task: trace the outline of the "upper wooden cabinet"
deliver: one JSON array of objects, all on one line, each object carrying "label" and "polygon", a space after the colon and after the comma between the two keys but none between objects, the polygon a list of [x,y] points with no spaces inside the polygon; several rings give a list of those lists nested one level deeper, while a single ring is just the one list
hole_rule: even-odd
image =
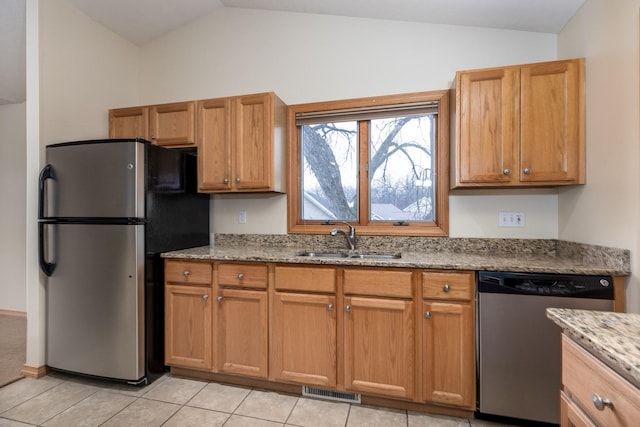
[{"label": "upper wooden cabinet", "polygon": [[285,191],[285,175],[284,171],[285,159],[284,147],[285,139],[285,105],[273,92],[260,94],[197,101],[197,128],[199,192],[240,192]]},{"label": "upper wooden cabinet", "polygon": [[180,147],[195,146],[195,101],[184,102],[115,109],[109,110],[109,138],[141,138],[149,140],[158,145]]},{"label": "upper wooden cabinet", "polygon": [[454,188],[471,187],[555,186],[560,185],[585,184],[584,99],[584,59],[566,60],[478,70],[461,71],[456,74],[456,107],[454,172],[452,181]]}]

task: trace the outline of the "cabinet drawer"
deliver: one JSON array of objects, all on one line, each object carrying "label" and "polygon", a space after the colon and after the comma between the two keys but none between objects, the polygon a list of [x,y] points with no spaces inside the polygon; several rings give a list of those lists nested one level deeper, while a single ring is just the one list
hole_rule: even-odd
[{"label": "cabinet drawer", "polygon": [[165,278],[166,282],[176,283],[210,285],[212,281],[212,267],[210,263],[206,263],[182,261],[166,261],[165,268]]},{"label": "cabinet drawer", "polygon": [[242,264],[222,263],[218,265],[218,286],[230,286],[256,288],[264,289],[267,287],[268,279],[268,273],[267,266],[263,264]]},{"label": "cabinet drawer", "polygon": [[351,294],[394,297],[405,298],[412,298],[412,271],[397,271],[366,269],[344,269],[343,276],[344,281],[343,286],[345,294]]},{"label": "cabinet drawer", "polygon": [[[599,425],[610,427],[637,425],[638,420],[640,420],[640,390],[594,357],[564,334],[562,340],[563,361],[562,370],[562,382],[566,393],[583,408],[588,412],[589,417]],[[592,400],[595,393],[602,398],[610,399],[613,407],[604,407],[603,410],[598,410]]]},{"label": "cabinet drawer", "polygon": [[277,266],[275,269],[275,286],[276,290],[304,291],[312,292],[335,293],[335,268],[330,268],[287,266]]},{"label": "cabinet drawer", "polygon": [[474,288],[474,274],[469,272],[423,272],[422,277],[423,298],[434,299],[461,300],[468,301],[472,299]]}]

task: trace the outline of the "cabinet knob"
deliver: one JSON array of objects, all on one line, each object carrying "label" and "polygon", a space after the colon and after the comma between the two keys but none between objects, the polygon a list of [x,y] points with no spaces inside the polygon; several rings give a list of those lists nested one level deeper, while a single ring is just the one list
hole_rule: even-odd
[{"label": "cabinet knob", "polygon": [[238,177],[236,177],[235,180],[236,183],[240,183],[240,178]]},{"label": "cabinet knob", "polygon": [[523,169],[524,174],[528,174],[527,175],[531,173],[531,169],[529,168],[524,168],[524,171]]},{"label": "cabinet knob", "polygon": [[443,291],[446,293],[448,293],[451,289],[450,285],[449,284],[445,284],[443,287]]},{"label": "cabinet knob", "polygon": [[184,277],[188,277],[190,274],[191,273],[187,270],[184,270],[186,271],[182,271],[184,272],[182,273]]},{"label": "cabinet knob", "polygon": [[152,135],[150,136],[151,140],[155,140],[156,138],[156,136],[154,135]]},{"label": "cabinet knob", "polygon": [[237,279],[239,280],[243,280],[244,276],[242,273],[240,273],[237,275]]},{"label": "cabinet knob", "polygon": [[216,299],[216,300],[218,303],[222,302],[223,298],[222,296],[218,296]]},{"label": "cabinet knob", "polygon": [[228,184],[229,181],[228,178],[224,178],[223,181],[224,184]]},{"label": "cabinet knob", "polygon": [[597,410],[602,411],[607,407],[609,408],[613,408],[613,403],[608,398],[599,396],[595,391],[592,395],[592,401],[594,406]]},{"label": "cabinet knob", "polygon": [[209,295],[206,294],[202,296],[202,300],[206,302],[208,300],[209,296]]},{"label": "cabinet knob", "polygon": [[350,305],[346,305],[344,308],[345,313],[346,312],[350,312],[351,311],[351,307]]},{"label": "cabinet knob", "polygon": [[327,305],[327,311],[332,311],[334,307],[333,304],[331,304],[331,303]]},{"label": "cabinet knob", "polygon": [[425,311],[424,316],[426,319],[430,319],[432,315],[430,311]]},{"label": "cabinet knob", "polygon": [[509,168],[507,168],[503,170],[503,174],[506,176],[510,175],[511,171]]}]

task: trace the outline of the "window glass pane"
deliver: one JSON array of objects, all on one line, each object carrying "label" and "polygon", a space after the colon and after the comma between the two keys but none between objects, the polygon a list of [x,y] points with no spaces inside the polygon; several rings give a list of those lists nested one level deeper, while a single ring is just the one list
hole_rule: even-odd
[{"label": "window glass pane", "polygon": [[302,190],[301,207],[303,220],[336,220],[355,221],[358,217],[358,188],[357,184],[358,170],[358,125],[356,121],[334,123],[325,123],[310,125],[304,125],[300,127],[302,144],[301,151],[302,157],[301,186]]},{"label": "window glass pane", "polygon": [[434,204],[435,196],[434,177],[435,115],[431,114],[417,115],[371,120],[369,172],[370,182],[370,221],[434,221]]}]

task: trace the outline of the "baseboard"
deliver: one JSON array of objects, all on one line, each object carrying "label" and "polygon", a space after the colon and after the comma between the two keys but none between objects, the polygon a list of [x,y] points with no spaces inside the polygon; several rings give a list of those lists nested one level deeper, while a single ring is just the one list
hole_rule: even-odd
[{"label": "baseboard", "polygon": [[46,376],[49,372],[49,367],[45,365],[37,367],[32,366],[24,364],[21,370],[21,374],[27,377],[36,378],[40,378]]},{"label": "baseboard", "polygon": [[18,311],[10,310],[0,309],[0,315],[3,315],[17,317],[21,317],[25,318],[27,317],[27,313],[22,311]]}]

